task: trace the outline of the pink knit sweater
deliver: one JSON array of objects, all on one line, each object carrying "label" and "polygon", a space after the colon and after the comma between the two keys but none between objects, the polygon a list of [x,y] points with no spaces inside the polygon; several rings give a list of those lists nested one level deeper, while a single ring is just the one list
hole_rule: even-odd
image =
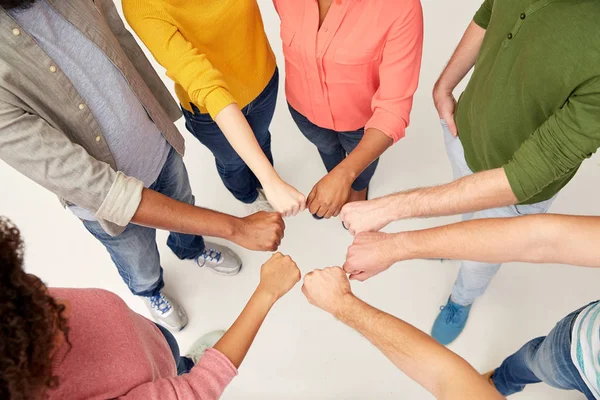
[{"label": "pink knit sweater", "polygon": [[97,289],[51,289],[50,293],[56,298],[69,300],[71,304],[69,320],[71,351],[65,343],[53,358],[53,371],[60,379],[59,387],[49,392],[49,399],[73,400],[86,399],[168,400],[172,399],[191,400],[195,399],[210,400],[219,399],[225,388],[237,374],[237,370],[223,354],[210,348],[188,375],[177,376],[175,363],[167,342],[153,323],[129,309],[122,299],[110,292]]}]

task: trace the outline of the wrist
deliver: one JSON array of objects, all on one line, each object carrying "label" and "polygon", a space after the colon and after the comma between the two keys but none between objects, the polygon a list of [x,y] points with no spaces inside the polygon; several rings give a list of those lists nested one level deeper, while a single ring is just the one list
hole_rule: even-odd
[{"label": "wrist", "polygon": [[239,240],[244,234],[245,228],[246,223],[243,218],[234,217],[234,216],[227,215],[226,220],[222,223],[223,235],[221,238],[228,240],[240,245]]},{"label": "wrist", "polygon": [[331,173],[336,174],[339,178],[349,185],[351,185],[356,179],[360,173],[360,172],[353,168],[349,165],[345,164],[347,159],[333,169]]},{"label": "wrist", "polygon": [[264,285],[261,281],[255,291],[254,295],[259,299],[265,304],[271,306],[275,304],[280,297],[278,294],[264,286]]},{"label": "wrist", "polygon": [[452,94],[455,87],[456,86],[452,85],[444,80],[441,76],[436,83],[434,85],[433,91],[434,95],[437,94],[441,94],[450,95]]},{"label": "wrist", "polygon": [[268,168],[266,168],[262,171],[256,174],[257,177],[263,187],[268,187],[278,183],[282,182],[282,180],[273,167],[269,164]]},{"label": "wrist", "polygon": [[419,252],[419,248],[416,241],[414,239],[415,231],[411,231],[407,232],[402,232],[395,234],[393,238],[394,246],[394,262],[400,261],[411,260],[423,257]]},{"label": "wrist", "polygon": [[339,320],[344,322],[358,300],[358,298],[351,292],[349,292],[344,294],[336,301],[336,305],[330,312],[335,318]]}]

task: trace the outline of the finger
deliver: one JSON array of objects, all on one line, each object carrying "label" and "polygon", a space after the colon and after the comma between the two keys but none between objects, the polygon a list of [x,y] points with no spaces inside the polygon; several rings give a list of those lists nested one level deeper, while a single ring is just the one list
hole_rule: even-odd
[{"label": "finger", "polygon": [[341,207],[338,207],[335,211],[332,216],[334,217],[338,217],[340,215],[341,211]]},{"label": "finger", "polygon": [[321,205],[319,205],[313,214],[319,217],[324,218],[325,210],[326,212],[325,206]]},{"label": "finger", "polygon": [[303,195],[299,203],[299,212],[301,212],[305,210],[306,209],[306,205],[307,201],[305,197]]},{"label": "finger", "polygon": [[336,208],[332,206],[328,206],[325,211],[324,214],[324,218],[327,219],[331,218],[333,216],[335,209]]},{"label": "finger", "polygon": [[350,275],[349,279],[358,281],[363,282],[367,279],[368,279],[367,274],[363,271],[364,272],[355,273]]},{"label": "finger", "polygon": [[310,208],[310,206],[314,200],[317,194],[317,193],[314,187],[309,194],[308,198],[307,199],[306,203]]},{"label": "finger", "polygon": [[308,292],[306,288],[305,284],[303,284],[301,290],[304,295],[307,299],[308,301]]},{"label": "finger", "polygon": [[311,213],[311,214],[316,215],[321,205],[321,204],[318,198],[314,198],[312,202],[310,202],[308,206]]},{"label": "finger", "polygon": [[450,114],[445,120],[449,130],[451,131],[453,137],[457,137],[458,133],[458,131],[456,125],[454,121],[454,115],[452,114]]}]

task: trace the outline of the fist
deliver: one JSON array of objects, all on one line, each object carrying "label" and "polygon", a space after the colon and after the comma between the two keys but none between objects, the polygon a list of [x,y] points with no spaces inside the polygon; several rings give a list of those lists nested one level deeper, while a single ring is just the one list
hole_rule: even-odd
[{"label": "fist", "polygon": [[353,243],[349,248],[347,254],[346,261],[343,267],[344,271],[350,275],[350,279],[355,280],[364,281],[386,270],[402,256],[398,254],[401,246],[398,246],[396,235],[376,232],[366,232],[356,236]]},{"label": "fist", "polygon": [[333,315],[337,315],[343,308],[347,300],[353,297],[351,290],[350,283],[344,271],[339,267],[330,267],[322,270],[316,270],[310,273],[305,276],[302,291],[309,303]]},{"label": "fist", "polygon": [[312,214],[326,219],[338,216],[343,206],[348,202],[351,192],[351,188],[352,182],[348,176],[333,170],[319,181],[313,188],[308,197],[307,206]]},{"label": "fist", "polygon": [[275,298],[278,299],[287,293],[300,281],[301,275],[300,270],[290,256],[285,256],[280,253],[276,253],[262,266],[260,280],[259,288]]},{"label": "fist", "polygon": [[367,232],[378,231],[394,220],[386,209],[387,199],[385,198],[372,199],[374,200],[352,202],[345,205],[342,209],[340,216],[344,224],[351,234],[355,235],[362,232]]},{"label": "fist", "polygon": [[241,222],[237,228],[232,241],[240,245],[245,248],[252,250],[267,251],[275,251],[279,246],[284,235],[285,225],[280,214],[276,213],[269,213],[262,211],[241,219]]},{"label": "fist", "polygon": [[294,216],[305,209],[306,205],[306,200],[304,195],[299,192],[293,187],[282,181],[279,179],[276,183],[264,186],[265,193],[270,203],[278,213],[282,214],[283,217],[289,217]]}]

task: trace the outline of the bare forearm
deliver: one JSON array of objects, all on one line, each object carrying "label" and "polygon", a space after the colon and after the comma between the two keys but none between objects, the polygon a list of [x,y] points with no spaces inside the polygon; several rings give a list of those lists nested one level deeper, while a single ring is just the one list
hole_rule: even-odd
[{"label": "bare forearm", "polygon": [[356,148],[335,168],[339,170],[355,179],[372,163],[386,151],[393,143],[392,139],[381,131],[376,129],[368,129]]},{"label": "bare forearm", "polygon": [[255,338],[268,313],[274,304],[275,298],[259,288],[255,292],[238,318],[231,327],[214,347],[217,350],[229,358],[235,367],[239,368]]},{"label": "bare forearm", "polygon": [[448,64],[435,85],[437,89],[441,89],[450,92],[455,88],[471,69],[474,65],[482,43],[486,31],[482,28],[472,21],[467,29]]},{"label": "bare forearm", "polygon": [[240,110],[237,104],[231,104],[223,109],[216,117],[215,121],[231,145],[237,153],[244,161],[262,183],[265,184],[270,180],[279,178],[277,174],[258,143],[254,134],[246,119]]},{"label": "bare forearm", "polygon": [[372,343],[395,365],[409,377],[429,391],[438,399],[456,400],[473,399],[500,399],[499,394],[463,359],[438,343],[432,338],[411,325],[401,320],[370,306],[352,295],[348,295],[343,308],[336,313],[337,318],[363,335]]},{"label": "bare forearm", "polygon": [[132,219],[133,223],[144,226],[188,234],[212,236],[230,240],[235,236],[236,229],[241,222],[238,218],[178,201],[149,189],[143,189],[141,202]]},{"label": "bare forearm", "polygon": [[509,182],[503,169],[500,168],[473,174],[447,184],[433,187],[416,189],[387,196],[378,200],[393,220],[412,218],[420,218],[455,215],[473,212],[516,204],[518,200],[512,191]]},{"label": "bare forearm", "polygon": [[444,258],[493,263],[511,262],[516,261],[538,263],[558,263],[592,267],[600,267],[600,249],[597,245],[597,238],[600,234],[600,217],[569,216],[563,215],[536,215],[515,218],[474,220],[425,230],[400,233],[396,236],[399,261],[403,256],[399,253],[404,253],[404,259],[427,258]]}]

